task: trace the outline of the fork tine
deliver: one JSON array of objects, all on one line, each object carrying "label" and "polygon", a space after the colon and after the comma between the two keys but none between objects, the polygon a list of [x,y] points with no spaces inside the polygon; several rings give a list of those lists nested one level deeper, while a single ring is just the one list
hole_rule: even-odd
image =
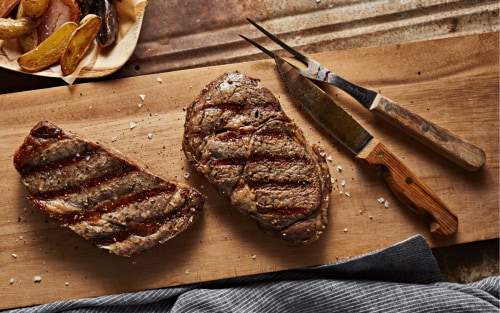
[{"label": "fork tine", "polygon": [[239,36],[246,40],[246,41],[250,43],[261,50],[272,58],[274,59],[275,58],[275,54],[271,51],[262,46],[254,41],[240,34]]},{"label": "fork tine", "polygon": [[[240,34],[239,36],[241,37],[253,45],[258,48],[271,57],[271,58],[276,59],[277,55],[273,52],[269,50],[252,40]],[[293,67],[297,69],[298,71],[302,73],[302,70],[297,67],[293,64],[283,59],[283,61],[288,63],[289,64]]]},{"label": "fork tine", "polygon": [[309,59],[283,42],[275,36],[253,21],[251,19],[247,18],[248,21],[268,37],[283,48],[290,53],[296,58],[305,64],[309,64]]}]

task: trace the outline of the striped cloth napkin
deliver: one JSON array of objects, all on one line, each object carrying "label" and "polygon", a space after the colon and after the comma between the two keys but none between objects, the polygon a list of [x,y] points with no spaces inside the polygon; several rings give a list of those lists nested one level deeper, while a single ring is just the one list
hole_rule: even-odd
[{"label": "striped cloth napkin", "polygon": [[6,311],[24,313],[45,312],[99,313],[106,312],[134,313],[157,312],[308,312],[450,312],[500,312],[500,276],[489,277],[480,281],[468,284],[462,284],[443,282],[438,265],[425,239],[421,236],[417,235],[386,249],[374,252],[343,262],[313,267],[266,274],[255,275],[175,287],[57,302]]}]

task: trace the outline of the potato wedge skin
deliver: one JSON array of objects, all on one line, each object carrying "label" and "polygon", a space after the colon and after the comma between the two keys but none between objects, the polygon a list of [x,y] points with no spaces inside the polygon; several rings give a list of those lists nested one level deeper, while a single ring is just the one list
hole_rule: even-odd
[{"label": "potato wedge skin", "polygon": [[26,17],[35,18],[41,17],[47,8],[49,4],[49,0],[21,0],[21,4],[24,10],[24,14]]},{"label": "potato wedge skin", "polygon": [[83,58],[90,47],[101,27],[101,18],[93,14],[88,14],[83,18],[78,27],[73,33],[70,38],[61,59],[61,69],[64,76],[66,76],[72,73],[76,70],[78,64]]},{"label": "potato wedge skin", "polygon": [[62,55],[71,36],[78,26],[75,22],[67,22],[61,26],[36,48],[22,55],[18,59],[18,64],[25,72],[37,72],[46,68],[60,61]]},{"label": "potato wedge skin", "polygon": [[11,39],[16,38],[30,34],[31,31],[37,27],[39,23],[39,19],[24,18],[16,19],[4,18],[0,18],[0,39]]}]

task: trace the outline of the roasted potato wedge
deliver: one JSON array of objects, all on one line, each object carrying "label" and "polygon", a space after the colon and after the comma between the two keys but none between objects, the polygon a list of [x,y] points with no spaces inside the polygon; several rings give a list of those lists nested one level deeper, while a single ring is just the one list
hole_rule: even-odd
[{"label": "roasted potato wedge", "polygon": [[[35,48],[38,44],[38,42],[37,29],[33,29],[29,34],[21,36],[17,38],[19,44],[20,44],[23,53],[27,52]],[[26,4],[26,0],[21,0],[18,6],[16,18],[19,19],[24,17],[31,18],[33,18],[26,14],[25,8]],[[28,8],[28,12],[30,9],[30,4],[27,4]]]},{"label": "roasted potato wedge", "polygon": [[39,23],[39,19],[24,18],[16,19],[4,18],[0,18],[0,39],[4,40],[7,39],[11,39],[16,38],[30,34],[31,31],[37,27]]},{"label": "roasted potato wedge", "polygon": [[61,26],[36,48],[22,55],[18,59],[18,64],[24,71],[31,72],[37,72],[46,68],[60,61],[69,40],[71,36],[78,26],[75,22],[67,22]]},{"label": "roasted potato wedge", "polygon": [[1,0],[0,3],[0,18],[3,18],[8,16],[9,14],[20,1],[21,0]]},{"label": "roasted potato wedge", "polygon": [[61,59],[61,69],[64,76],[67,76],[75,71],[79,63],[84,57],[100,29],[101,25],[101,18],[93,14],[88,14],[83,18],[78,27],[73,33],[70,38]]},{"label": "roasted potato wedge", "polygon": [[21,0],[20,4],[23,8],[23,15],[27,17],[34,18],[36,18],[41,17],[47,8],[50,0]]}]

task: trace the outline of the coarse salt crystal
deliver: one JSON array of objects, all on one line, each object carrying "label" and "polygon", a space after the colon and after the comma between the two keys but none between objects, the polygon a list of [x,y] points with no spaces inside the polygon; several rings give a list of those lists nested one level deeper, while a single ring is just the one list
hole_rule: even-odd
[{"label": "coarse salt crystal", "polygon": [[387,201],[384,202],[384,207],[387,208],[389,207],[389,202]]},{"label": "coarse salt crystal", "polygon": [[11,278],[9,281],[10,285],[14,284],[15,281],[14,278]]},{"label": "coarse salt crystal", "polygon": [[17,258],[17,254],[16,253],[12,253],[12,256],[15,260]]},{"label": "coarse salt crystal", "polygon": [[148,133],[148,136],[147,134],[148,139],[152,139],[153,135],[152,133]]},{"label": "coarse salt crystal", "polygon": [[42,280],[41,276],[35,276],[34,279],[35,284],[36,283],[40,283]]},{"label": "coarse salt crystal", "polygon": [[142,103],[138,103],[137,105],[139,109],[140,108],[142,107]]},{"label": "coarse salt crystal", "polygon": [[129,125],[130,129],[134,129],[137,125],[136,123],[132,122],[130,122]]},{"label": "coarse salt crystal", "polygon": [[146,95],[144,94],[139,94],[140,99],[143,101],[145,100]]},{"label": "coarse salt crystal", "polygon": [[85,158],[86,161],[89,161],[90,159],[90,155],[87,155]]},{"label": "coarse salt crystal", "polygon": [[162,78],[160,77],[159,76],[156,80],[157,82],[161,84],[162,82]]},{"label": "coarse salt crystal", "polygon": [[378,198],[377,200],[380,204],[384,203],[385,199],[383,198]]},{"label": "coarse salt crystal", "polygon": [[186,269],[184,273],[186,274],[184,275],[189,275],[190,274],[190,270],[188,269]]},{"label": "coarse salt crystal", "polygon": [[189,172],[185,172],[187,173],[184,173],[184,178],[187,179],[190,177],[190,173]]},{"label": "coarse salt crystal", "polygon": [[348,232],[348,228],[344,228],[344,232]]},{"label": "coarse salt crystal", "polygon": [[256,259],[256,255],[254,254],[250,257],[254,260]]},{"label": "coarse salt crystal", "polygon": [[117,141],[117,137],[112,137],[111,140],[112,142],[116,142]]},{"label": "coarse salt crystal", "polygon": [[332,156],[328,156],[327,159],[327,160],[331,162],[333,160]]},{"label": "coarse salt crystal", "polygon": [[346,191],[345,194],[347,197],[350,197],[350,192]]},{"label": "coarse salt crystal", "polygon": [[337,171],[338,172],[342,172],[342,166],[340,165],[338,165],[336,169]]},{"label": "coarse salt crystal", "polygon": [[69,286],[69,282],[65,282],[65,286]]},{"label": "coarse salt crystal", "polygon": [[345,180],[342,180],[341,183],[341,185],[343,188],[346,184]]}]

